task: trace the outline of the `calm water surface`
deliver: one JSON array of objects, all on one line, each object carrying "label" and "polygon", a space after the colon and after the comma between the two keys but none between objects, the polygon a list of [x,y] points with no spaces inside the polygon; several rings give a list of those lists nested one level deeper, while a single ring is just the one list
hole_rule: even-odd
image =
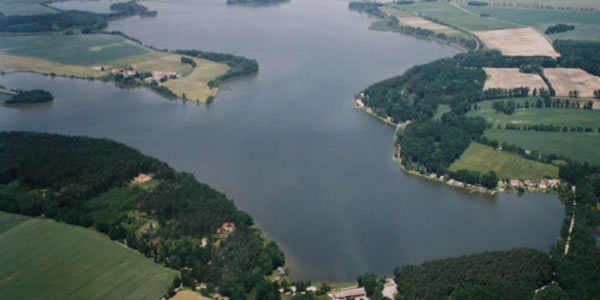
[{"label": "calm water surface", "polygon": [[341,0],[295,0],[287,4],[264,8],[228,7],[223,0],[167,0],[143,2],[151,9],[159,11],[156,18],[131,18],[111,23],[109,30],[120,30],[158,48],[192,48],[232,53],[257,59],[260,65],[259,75],[228,83],[211,106],[166,100],[145,89],[121,90],[112,84],[26,74],[0,75],[0,84],[13,88],[39,88],[50,90],[57,98],[52,104],[26,109],[0,108],[0,130],[30,130],[106,137],[118,140],[167,162],[179,170],[191,172],[199,179],[228,194],[243,209],[249,212],[265,233],[277,241],[287,255],[293,278],[347,282],[368,271],[390,274],[396,266],[480,251],[526,246],[547,251],[559,234],[564,208],[556,196],[535,194],[490,196],[471,193],[405,174],[392,160],[394,129],[351,107],[353,94],[372,83],[401,73],[411,66],[458,53],[455,49],[435,43],[397,34],[368,31],[370,18],[347,10],[348,2]]}]

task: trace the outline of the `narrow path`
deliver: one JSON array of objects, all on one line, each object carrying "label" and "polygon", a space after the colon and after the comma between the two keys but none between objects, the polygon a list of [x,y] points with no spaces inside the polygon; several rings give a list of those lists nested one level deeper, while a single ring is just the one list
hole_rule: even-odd
[{"label": "narrow path", "polygon": [[574,193],[573,208],[573,210],[571,222],[569,230],[567,242],[565,246],[565,248],[564,255],[568,255],[570,245],[571,237],[572,232],[574,227],[575,221],[575,212],[576,202],[576,198],[575,194],[576,188],[577,187],[573,186],[572,189]]}]

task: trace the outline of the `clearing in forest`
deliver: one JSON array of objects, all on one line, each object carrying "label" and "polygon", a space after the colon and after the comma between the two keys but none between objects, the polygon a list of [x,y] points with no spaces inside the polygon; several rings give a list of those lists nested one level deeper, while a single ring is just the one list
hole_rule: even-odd
[{"label": "clearing in forest", "polygon": [[495,88],[512,89],[522,87],[528,87],[530,90],[530,94],[532,94],[534,89],[540,90],[542,88],[548,90],[547,86],[541,77],[537,74],[521,73],[518,68],[483,68],[486,73],[487,77],[484,87],[484,90]]},{"label": "clearing in forest", "polygon": [[178,272],[159,265],[135,251],[111,241],[107,236],[90,229],[65,224],[46,219],[32,218],[0,212],[0,295],[7,299],[160,299],[167,291]]},{"label": "clearing in forest", "polygon": [[477,143],[472,142],[459,159],[454,162],[449,168],[450,171],[457,171],[463,169],[485,173],[490,171],[494,171],[500,179],[540,180],[547,176],[554,178],[558,178],[558,167],[548,164],[526,159],[516,154],[510,153],[504,151],[496,150],[491,147]]},{"label": "clearing in forest", "polygon": [[506,29],[500,30],[478,31],[474,32],[488,48],[498,49],[506,56],[549,56],[555,58],[561,56],[554,49],[548,40],[541,34],[532,28],[528,27],[526,28]]},{"label": "clearing in forest", "polygon": [[588,73],[581,69],[569,68],[549,68],[544,69],[544,73],[556,91],[556,96],[569,96],[569,92],[574,90],[578,91],[578,97],[594,97],[594,90],[600,90],[600,77]]}]

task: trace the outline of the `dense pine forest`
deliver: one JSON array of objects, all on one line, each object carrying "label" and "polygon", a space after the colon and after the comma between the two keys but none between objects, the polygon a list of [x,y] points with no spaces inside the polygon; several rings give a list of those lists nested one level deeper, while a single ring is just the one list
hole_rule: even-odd
[{"label": "dense pine forest", "polygon": [[[158,262],[182,272],[180,282],[189,287],[201,282],[207,283],[206,292],[218,292],[233,299],[266,299],[262,296],[279,296],[271,282],[264,279],[276,268],[284,265],[284,256],[274,242],[264,240],[249,215],[237,209],[234,203],[223,194],[204,184],[197,182],[192,175],[175,171],[166,164],[119,143],[110,140],[39,133],[5,132],[0,134],[0,210],[34,216],[43,216],[72,224],[94,228],[135,249]],[[130,181],[141,173],[148,174],[152,179],[146,183],[134,184]],[[217,230],[226,222],[233,222],[236,230],[217,234]]]}]

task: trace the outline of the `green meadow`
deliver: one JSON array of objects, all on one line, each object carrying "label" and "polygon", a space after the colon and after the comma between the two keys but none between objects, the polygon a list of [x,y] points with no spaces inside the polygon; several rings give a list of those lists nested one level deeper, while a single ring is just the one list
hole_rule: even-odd
[{"label": "green meadow", "polygon": [[57,11],[51,8],[41,5],[44,3],[49,1],[46,0],[0,0],[0,12],[7,16],[14,15],[34,15],[41,14],[56,13]]},{"label": "green meadow", "polygon": [[60,36],[46,35],[24,36],[8,36],[0,37],[0,51],[10,55],[32,57],[38,58],[60,63],[74,65],[90,65],[101,64],[107,61],[133,56],[142,55],[150,52],[150,50],[134,42],[117,35],[97,34],[91,35],[80,35]]},{"label": "green meadow", "polygon": [[467,30],[474,31],[491,30],[517,28],[522,26],[494,19],[479,16],[479,15],[466,12],[457,7],[445,2],[420,2],[415,4],[405,5],[390,5],[393,7],[419,13],[423,15],[435,18],[445,23],[457,26]]},{"label": "green meadow", "polygon": [[463,169],[477,171],[483,174],[489,171],[494,171],[500,179],[504,179],[539,180],[547,176],[555,178],[558,177],[558,167],[548,164],[526,159],[516,154],[496,150],[491,147],[477,143],[472,142],[459,159],[454,162],[449,168],[450,171],[457,171]]},{"label": "green meadow", "polygon": [[139,253],[110,240],[108,237],[93,230],[44,219],[27,217],[0,212],[0,287],[0,295],[5,299],[160,299],[165,293],[178,272],[159,265],[144,257]]},{"label": "green meadow", "polygon": [[[574,160],[587,161],[591,163],[600,163],[600,152],[596,150],[600,148],[600,134],[598,130],[600,126],[600,111],[566,108],[540,108],[518,109],[510,116],[502,113],[496,113],[492,108],[494,100],[479,103],[479,109],[470,111],[467,115],[473,117],[482,117],[492,124],[491,128],[487,129],[484,134],[485,137],[521,147],[530,150],[535,150],[544,154],[556,154],[568,157]],[[502,125],[509,123],[524,125],[532,124],[539,124],[574,127],[592,127],[593,131],[588,133],[580,132],[544,132],[498,129],[498,125]],[[534,104],[537,98],[533,97],[513,99],[522,105],[527,101]]]},{"label": "green meadow", "polygon": [[533,27],[538,31],[543,33],[548,27],[560,23],[575,25],[575,30],[569,31],[563,33],[551,34],[547,36],[553,40],[562,39],[587,40],[600,41],[600,13],[584,12],[575,12],[552,10],[538,10],[526,9],[506,8],[486,6],[471,6],[465,5],[464,8],[478,14],[485,13],[494,18]]}]

